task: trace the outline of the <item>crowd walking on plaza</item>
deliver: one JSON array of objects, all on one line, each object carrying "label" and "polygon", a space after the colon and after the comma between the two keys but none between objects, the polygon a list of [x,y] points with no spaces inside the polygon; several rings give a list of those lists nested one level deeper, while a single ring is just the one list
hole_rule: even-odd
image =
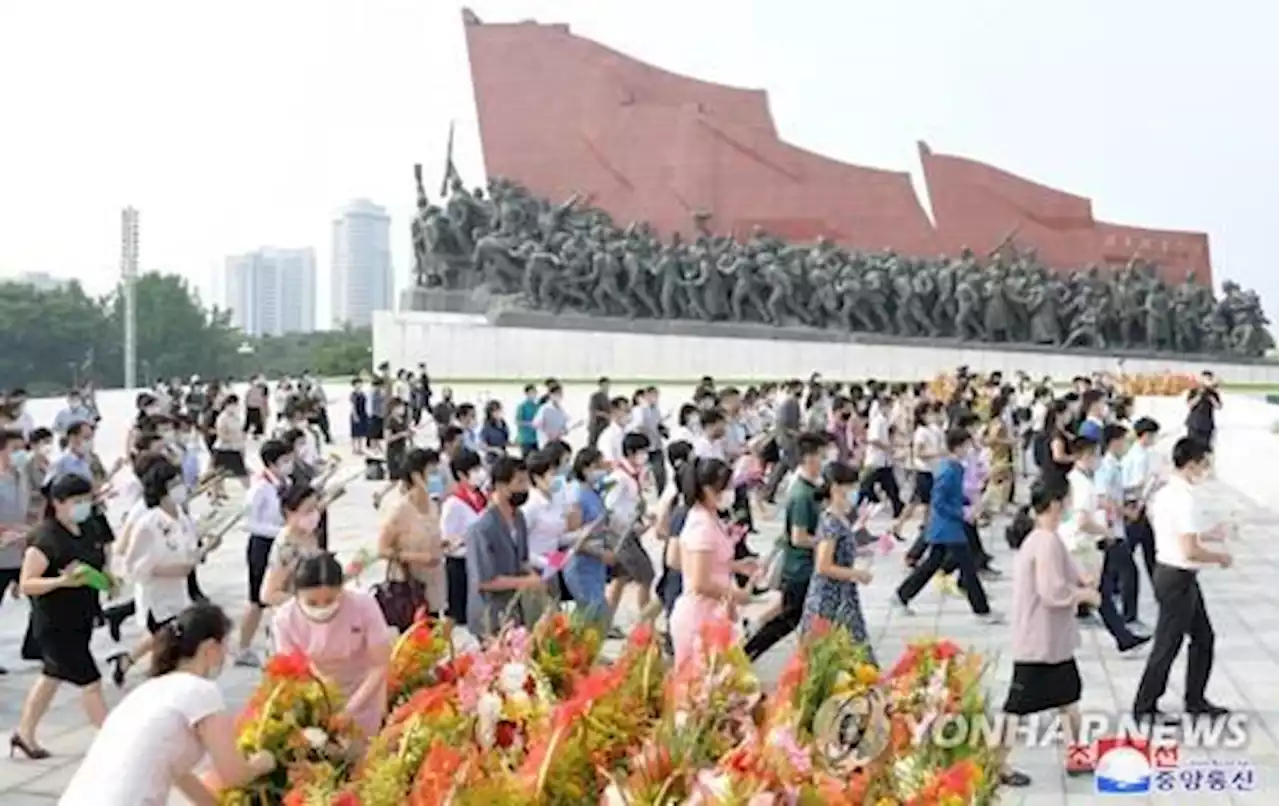
[{"label": "crowd walking on plaza", "polygon": [[[1121,655],[1150,654],[1131,708],[1140,719],[1157,720],[1172,664],[1188,638],[1185,711],[1215,718],[1226,712],[1207,697],[1215,638],[1197,576],[1203,568],[1231,565],[1227,527],[1206,522],[1201,486],[1213,463],[1214,413],[1223,403],[1208,372],[1188,398],[1187,432],[1172,443],[1172,471],[1162,472],[1161,423],[1131,414],[1132,404],[1106,375],[1075,378],[1065,393],[1049,380],[960,370],[938,383],[833,382],[818,376],[739,387],[703,377],[689,399],[669,408],[654,385],[620,394],[602,377],[583,412],[567,411],[564,386],[554,379],[526,387],[509,423],[502,400],[457,401],[447,387],[436,396],[423,364],[416,372],[384,365],[351,380],[348,438],[361,464],[353,469],[328,452],[335,438],[325,389],[317,379],[251,380],[243,394],[227,383],[177,379],[140,392],[121,461],[104,467],[92,394],[77,388],[48,427],[31,421],[21,389],[0,394],[0,589],[14,588],[30,605],[22,656],[40,666],[10,737],[11,754],[39,760],[51,754],[39,741],[40,722],[60,686],[75,686],[98,736],[61,800],[64,805],[163,803],[175,787],[197,805],[217,800],[194,772],[206,757],[223,785],[234,786],[271,771],[271,757],[237,750],[231,712],[215,680],[227,664],[258,668],[264,649],[301,652],[343,692],[349,717],[369,737],[386,718],[386,677],[393,637],[422,613],[452,620],[478,639],[535,619],[550,606],[576,608],[618,638],[620,605],[631,596],[641,620],[657,620],[676,664],[697,661],[702,624],[727,616],[752,661],[819,618],[845,629],[876,658],[876,641],[863,610],[873,576],[891,573],[881,556],[901,552],[905,574],[892,595],[893,618],[908,618],[925,588],[964,598],[977,620],[1012,633],[1013,675],[1003,710],[1012,718],[1058,709],[1075,728],[1064,754],[1068,773],[1088,773],[1097,761],[1078,735],[1082,682],[1075,659],[1082,626],[1100,621]],[[329,509],[357,475],[383,481],[368,512],[386,575],[368,591],[356,587],[328,546]],[[231,543],[243,546],[246,588],[237,623],[202,593],[201,564]],[[132,617],[141,637],[106,660],[118,687],[146,660],[151,674],[108,711],[91,639],[102,628],[117,642]],[[750,538],[771,521],[781,524],[773,550],[754,552]],[[1153,630],[1140,617],[1140,589],[1149,585],[1156,600]],[[997,568],[990,541],[1003,538],[1013,551],[1011,567]],[[1025,787],[1028,776],[1008,768],[1002,782]]]}]

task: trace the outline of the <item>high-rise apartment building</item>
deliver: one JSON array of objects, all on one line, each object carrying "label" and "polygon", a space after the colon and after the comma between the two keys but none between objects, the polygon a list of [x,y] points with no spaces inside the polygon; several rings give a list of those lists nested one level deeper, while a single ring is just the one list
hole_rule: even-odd
[{"label": "high-rise apartment building", "polygon": [[273,335],[314,330],[316,321],[316,265],[314,249],[284,249],[264,248],[251,253],[227,258],[224,279],[225,305],[232,313],[232,323],[250,336]]},{"label": "high-rise apartment building", "polygon": [[371,323],[373,310],[391,310],[395,291],[389,246],[390,218],[385,209],[365,199],[359,199],[350,203],[333,222],[333,255],[331,285],[332,322],[334,326],[369,327]]}]

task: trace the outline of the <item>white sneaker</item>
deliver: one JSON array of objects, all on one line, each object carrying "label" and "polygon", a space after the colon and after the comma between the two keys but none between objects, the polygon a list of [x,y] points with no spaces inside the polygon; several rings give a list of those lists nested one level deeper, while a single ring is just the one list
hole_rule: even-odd
[{"label": "white sneaker", "polygon": [[978,620],[983,623],[989,625],[998,625],[1006,623],[1005,617],[1001,613],[994,611],[989,612],[977,616]]},{"label": "white sneaker", "polygon": [[915,614],[913,610],[908,603],[903,602],[895,592],[891,597],[891,610],[902,616],[914,616]]}]

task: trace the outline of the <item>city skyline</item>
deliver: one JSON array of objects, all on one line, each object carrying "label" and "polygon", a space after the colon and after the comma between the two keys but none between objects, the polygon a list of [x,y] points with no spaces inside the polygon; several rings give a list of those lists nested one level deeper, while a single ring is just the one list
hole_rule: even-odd
[{"label": "city skyline", "polygon": [[248,336],[279,336],[288,333],[304,333],[316,330],[316,289],[317,285],[315,250],[310,247],[291,249],[264,247],[249,253],[227,257],[224,272],[224,292],[222,306],[230,312],[232,325],[239,328]]},{"label": "city skyline", "polygon": [[[0,103],[27,124],[10,128],[0,155],[1,273],[38,272],[80,280],[91,293],[106,293],[117,279],[118,209],[132,203],[148,216],[141,266],[182,273],[211,300],[223,258],[269,243],[322,245],[332,237],[330,211],[348,198],[378,198],[391,216],[390,248],[396,288],[411,282],[412,164],[423,163],[434,200],[451,119],[458,123],[454,159],[469,187],[485,183],[458,3],[308,3],[292,0],[263,5],[231,0],[201,14],[153,0],[77,5],[77,26],[66,26],[61,2],[7,5],[0,13],[0,70],[30,78],[0,87]],[[912,8],[880,4],[751,6],[727,18],[716,8],[660,1],[635,7],[577,1],[478,0],[469,4],[483,21],[564,23],[574,32],[678,73],[736,86],[766,89],[783,135],[801,147],[850,163],[889,168],[912,164],[916,140],[1100,200],[1096,214],[1102,219],[1209,232],[1215,277],[1258,289],[1274,320],[1280,256],[1272,229],[1280,211],[1276,176],[1280,136],[1275,109],[1280,83],[1272,62],[1279,7],[1240,3],[1207,14],[1187,0],[1117,4],[1091,0],[1053,11],[986,0]],[[318,287],[319,322],[329,321],[331,282]],[[227,49],[260,54],[255,60],[226,60]],[[319,276],[332,269],[324,248],[317,249]],[[97,120],[93,137],[84,136],[84,119]],[[974,42],[1001,41],[998,55]],[[119,105],[121,87],[133,100]]]},{"label": "city skyline", "polygon": [[390,248],[390,219],[386,209],[366,199],[356,199],[349,203],[332,221],[330,316],[331,328],[372,326],[372,312],[379,310],[392,310],[395,306],[395,287]]}]

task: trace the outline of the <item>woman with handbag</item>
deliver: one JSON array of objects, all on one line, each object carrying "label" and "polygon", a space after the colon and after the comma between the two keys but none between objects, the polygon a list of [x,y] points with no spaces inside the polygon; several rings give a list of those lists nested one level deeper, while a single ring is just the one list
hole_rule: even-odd
[{"label": "woman with handbag", "polygon": [[377,555],[387,561],[387,579],[374,588],[374,594],[389,624],[404,632],[411,626],[418,611],[423,608],[432,616],[441,616],[446,606],[447,590],[439,507],[429,492],[430,481],[438,472],[440,458],[436,450],[415,448],[406,455],[401,466],[400,495],[380,527]]}]

